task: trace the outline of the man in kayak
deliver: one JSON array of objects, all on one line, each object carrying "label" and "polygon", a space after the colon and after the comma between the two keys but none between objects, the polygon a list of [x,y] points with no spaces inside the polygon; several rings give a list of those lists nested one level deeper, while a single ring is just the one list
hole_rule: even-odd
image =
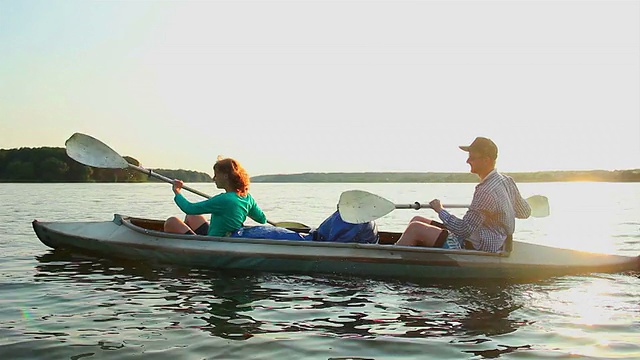
[{"label": "man in kayak", "polygon": [[[184,221],[176,217],[170,217],[165,221],[164,228],[166,232],[215,236],[229,236],[235,231],[241,228],[247,216],[261,224],[266,223],[266,217],[252,196],[248,193],[250,178],[246,171],[236,160],[229,158],[220,159],[213,165],[214,175],[213,179],[217,188],[226,190],[224,192],[204,201],[193,203],[187,200],[181,193],[183,181],[177,180],[173,183],[174,201],[183,212],[187,214]],[[203,214],[210,214],[210,222],[206,220]]]},{"label": "man in kayak", "polygon": [[511,238],[515,229],[515,218],[528,218],[531,214],[531,209],[526,200],[522,198],[517,186],[512,178],[497,171],[495,167],[498,151],[496,144],[490,139],[483,137],[478,137],[468,146],[460,146],[460,149],[469,153],[466,163],[470,165],[470,172],[478,175],[481,181],[476,187],[472,201],[465,215],[459,218],[449,213],[442,205],[439,199],[435,199],[430,202],[432,209],[437,212],[443,224],[434,221],[420,216],[415,216],[395,245],[421,246],[470,249],[491,252],[503,251],[506,240]]}]

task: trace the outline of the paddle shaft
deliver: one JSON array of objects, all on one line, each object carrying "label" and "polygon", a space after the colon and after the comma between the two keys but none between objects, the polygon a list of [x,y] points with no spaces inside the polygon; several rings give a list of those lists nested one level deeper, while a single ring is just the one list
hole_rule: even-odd
[{"label": "paddle shaft", "polygon": [[[141,172],[147,174],[147,175],[168,183],[173,184],[175,183],[175,180],[157,173],[149,169],[129,163],[128,166],[133,169]],[[183,184],[182,188],[188,191],[206,198],[211,198],[211,196],[200,191],[187,186]],[[277,226],[277,224],[271,221],[267,220],[268,223],[274,226]]]},{"label": "paddle shaft", "polygon": [[[129,163],[128,165],[129,167],[155,178],[168,183],[173,184],[175,183],[175,179],[172,179],[152,171],[152,170],[144,168],[140,166],[134,165]],[[183,185],[183,189],[206,198],[211,198],[211,196],[200,191],[187,186]]]},{"label": "paddle shaft", "polygon": [[[422,204],[418,202],[416,202],[412,204],[394,204],[396,210],[397,209],[413,209],[418,210],[424,208],[433,208],[428,204]],[[471,204],[443,204],[442,207],[445,208],[469,208]],[[525,200],[529,203],[531,199],[535,197],[536,196],[532,196],[528,198]]]},{"label": "paddle shaft", "polygon": [[[395,208],[398,209],[413,209],[418,210],[424,208],[433,208],[428,204],[422,204],[418,202],[416,202],[412,204],[394,204]],[[447,204],[442,206],[445,208],[467,208],[471,205],[461,204]]]}]

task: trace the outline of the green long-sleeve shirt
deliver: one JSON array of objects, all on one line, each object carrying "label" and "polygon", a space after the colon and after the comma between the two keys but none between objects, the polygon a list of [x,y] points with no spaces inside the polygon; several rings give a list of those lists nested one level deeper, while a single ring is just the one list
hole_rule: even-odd
[{"label": "green long-sleeve shirt", "polygon": [[193,203],[186,199],[181,193],[175,194],[174,201],[185,214],[194,215],[211,214],[208,236],[225,236],[241,227],[248,216],[255,221],[262,224],[266,223],[266,217],[251,195],[241,196],[234,192],[224,192],[204,201]]}]

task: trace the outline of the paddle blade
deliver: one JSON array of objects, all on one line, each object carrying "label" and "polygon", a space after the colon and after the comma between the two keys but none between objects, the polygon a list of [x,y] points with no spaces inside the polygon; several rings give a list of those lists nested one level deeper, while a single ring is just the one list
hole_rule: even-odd
[{"label": "paddle blade", "polygon": [[534,195],[526,199],[531,208],[531,216],[536,217],[544,217],[549,216],[550,212],[549,202],[547,197],[542,195]]},{"label": "paddle blade", "polygon": [[65,142],[66,150],[69,157],[85,165],[100,168],[118,168],[122,169],[128,167],[128,162],[116,152],[108,146],[100,141],[90,136],[80,133],[75,133]]},{"label": "paddle blade", "polygon": [[389,213],[395,209],[395,204],[377,195],[365,191],[357,190],[350,190],[342,193],[339,200],[338,208],[340,215],[345,222],[357,224],[358,223],[366,223],[379,218]]}]

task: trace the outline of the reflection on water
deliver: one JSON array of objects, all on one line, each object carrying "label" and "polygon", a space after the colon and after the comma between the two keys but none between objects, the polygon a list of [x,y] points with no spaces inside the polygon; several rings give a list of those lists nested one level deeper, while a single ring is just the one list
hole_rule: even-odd
[{"label": "reflection on water", "polygon": [[[362,341],[407,347],[406,341],[420,347],[437,342],[447,344],[463,357],[497,358],[511,353],[526,352],[548,357],[558,348],[574,346],[571,352],[588,356],[600,356],[613,353],[628,354],[631,359],[640,352],[629,326],[629,314],[638,314],[637,301],[640,294],[638,277],[621,274],[583,277],[563,277],[531,283],[489,283],[459,282],[417,283],[349,277],[288,275],[157,266],[131,261],[100,259],[59,251],[50,251],[38,256],[32,281],[46,291],[47,300],[37,303],[29,329],[23,332],[35,339],[66,342],[73,345],[103,350],[138,353],[145,348],[157,347],[158,342],[171,344],[172,348],[196,348],[207,338],[227,343],[247,343],[242,349],[256,349],[257,344],[295,342],[303,336],[306,340],[298,345],[305,349],[314,337]],[[600,339],[589,348],[583,345],[591,339]],[[436,346],[434,351],[444,351],[448,347]],[[438,357],[459,358],[441,353]],[[537,331],[545,334],[532,336]]]},{"label": "reflection on water", "polygon": [[[52,251],[37,257],[35,282],[78,283],[82,286],[90,284],[92,291],[110,294],[106,297],[100,296],[102,310],[93,310],[89,315],[103,321],[130,321],[122,304],[147,308],[147,317],[162,321],[143,321],[135,327],[137,331],[152,332],[167,329],[198,329],[215,337],[232,340],[245,340],[255,336],[284,337],[292,333],[308,332],[342,338],[368,338],[385,337],[414,338],[439,337],[479,344],[490,340],[487,338],[510,333],[531,322],[511,315],[523,306],[512,295],[516,285],[502,284],[483,286],[456,283],[416,284],[355,278],[335,277],[284,276],[249,272],[244,273],[170,267],[152,267],[136,262],[87,258],[61,251]],[[119,304],[117,313],[110,313],[107,308]],[[82,287],[71,291],[83,291]]]}]

